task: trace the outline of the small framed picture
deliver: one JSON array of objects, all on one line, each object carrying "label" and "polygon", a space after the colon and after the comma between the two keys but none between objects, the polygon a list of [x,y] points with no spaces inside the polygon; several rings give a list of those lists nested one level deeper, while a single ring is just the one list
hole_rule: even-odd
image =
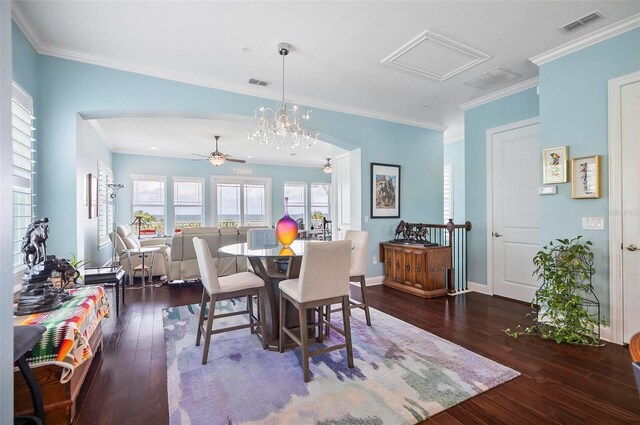
[{"label": "small framed picture", "polygon": [[87,188],[88,218],[91,219],[98,217],[98,179],[94,174],[90,173],[87,176]]},{"label": "small framed picture", "polygon": [[600,155],[589,156],[576,158],[571,158],[572,190],[572,198],[577,199],[594,199],[600,197],[600,184],[599,169]]},{"label": "small framed picture", "polygon": [[549,148],[543,150],[543,184],[548,184],[567,183],[567,169],[568,149],[565,145],[560,147]]},{"label": "small framed picture", "polygon": [[371,163],[371,218],[400,218],[400,166],[396,165],[376,163]]}]

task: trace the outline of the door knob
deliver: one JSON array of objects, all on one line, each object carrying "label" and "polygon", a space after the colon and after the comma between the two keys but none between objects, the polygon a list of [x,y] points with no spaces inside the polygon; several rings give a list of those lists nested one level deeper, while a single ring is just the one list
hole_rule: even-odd
[{"label": "door knob", "polygon": [[630,251],[636,251],[638,250],[638,246],[634,244],[630,244],[629,246],[628,244],[627,250]]},{"label": "door knob", "polygon": [[496,237],[500,237],[503,236],[503,235],[496,232],[492,232],[492,236]]}]

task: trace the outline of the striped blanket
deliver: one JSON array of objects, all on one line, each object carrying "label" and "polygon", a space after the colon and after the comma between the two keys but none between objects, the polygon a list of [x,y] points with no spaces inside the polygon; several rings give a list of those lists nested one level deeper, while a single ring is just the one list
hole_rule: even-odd
[{"label": "striped blanket", "polygon": [[41,325],[47,328],[40,341],[27,355],[27,359],[31,367],[35,367],[53,364],[62,367],[61,383],[65,383],[70,380],[75,368],[91,357],[93,353],[88,341],[102,318],[109,316],[109,303],[103,287],[99,286],[72,288],[68,292],[73,296],[58,309],[52,311],[20,317],[21,321],[14,324],[23,325]]}]

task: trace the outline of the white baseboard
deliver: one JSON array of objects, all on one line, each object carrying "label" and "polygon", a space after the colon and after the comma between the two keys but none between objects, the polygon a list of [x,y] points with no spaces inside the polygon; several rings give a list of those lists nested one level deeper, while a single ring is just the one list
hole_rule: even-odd
[{"label": "white baseboard", "polygon": [[468,281],[468,290],[471,291],[489,295],[493,295],[488,286],[489,285],[477,283],[476,282]]},{"label": "white baseboard", "polygon": [[[370,277],[366,277],[365,279],[366,285],[367,287],[372,286],[380,285],[383,283],[384,277],[385,276],[374,276]],[[356,286],[360,286],[359,282],[350,282],[350,284]]]}]

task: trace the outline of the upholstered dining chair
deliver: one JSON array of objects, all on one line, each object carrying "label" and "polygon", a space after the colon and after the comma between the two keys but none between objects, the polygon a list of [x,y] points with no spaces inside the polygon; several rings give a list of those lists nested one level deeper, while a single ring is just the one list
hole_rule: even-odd
[{"label": "upholstered dining chair", "polygon": [[[370,312],[367,297],[367,293],[365,277],[366,271],[368,247],[368,232],[364,231],[347,230],[345,234],[345,240],[351,241],[352,245],[349,279],[350,282],[359,282],[360,286],[362,302],[359,302],[350,297],[350,308],[360,308],[364,310],[367,325],[371,326]],[[329,322],[331,313],[339,310],[327,309],[326,317]],[[326,326],[326,335],[329,336],[331,327]]]},{"label": "upholstered dining chair", "polygon": [[640,396],[640,331],[632,336],[629,346],[629,350],[631,355],[632,361],[632,367],[634,372],[636,383],[637,389]]},{"label": "upholstered dining chair", "polygon": [[[284,352],[285,335],[289,336],[302,350],[302,357],[304,381],[310,382],[309,357],[339,349],[346,348],[349,369],[354,367],[353,359],[349,312],[349,276],[351,241],[336,241],[334,242],[318,242],[307,244],[304,250],[299,278],[285,280],[279,283],[280,292],[279,301],[279,321],[280,325],[279,340],[279,352]],[[345,343],[309,351],[309,328],[318,328],[318,343],[323,341],[323,325],[330,326],[345,337]],[[344,326],[342,330],[325,320],[322,310],[336,303],[341,303]],[[286,328],[286,316],[287,302],[291,303],[299,312],[299,337],[294,334],[294,328],[290,329]],[[318,322],[314,324],[309,324],[307,318],[307,312],[309,308],[318,313]]]},{"label": "upholstered dining chair", "polygon": [[[206,242],[202,239],[195,237],[193,241],[203,286],[196,342],[196,346],[200,345],[202,334],[204,334],[204,346],[202,364],[206,364],[208,360],[208,355],[211,339],[211,335],[240,329],[249,328],[254,331],[256,327],[261,327],[262,345],[263,349],[267,348],[266,334],[263,323],[265,317],[264,306],[264,298],[261,293],[264,286],[264,281],[253,273],[243,272],[227,276],[218,277],[211,253]],[[247,297],[247,309],[238,311],[215,315],[215,306],[217,301],[226,300],[238,297]],[[247,314],[249,318],[249,323],[231,326],[213,330],[213,320],[243,314]],[[252,301],[255,295],[258,301],[258,317],[254,316]],[[206,312],[207,304],[209,305],[208,314]]]}]

